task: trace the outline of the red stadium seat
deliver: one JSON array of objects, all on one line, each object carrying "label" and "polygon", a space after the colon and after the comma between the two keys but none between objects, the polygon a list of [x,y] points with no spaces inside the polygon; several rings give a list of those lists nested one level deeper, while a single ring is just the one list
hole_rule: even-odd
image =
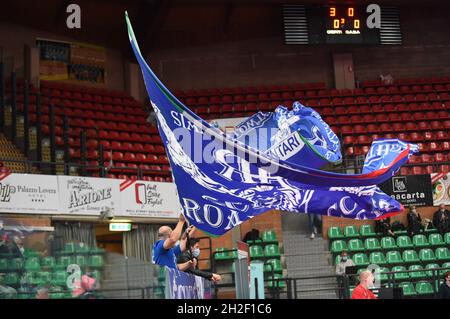
[{"label": "red stadium seat", "polygon": [[412,169],[411,173],[414,175],[418,175],[423,174],[423,170],[421,166],[414,166]]},{"label": "red stadium seat", "polygon": [[410,139],[409,134],[405,133],[399,133],[398,136],[398,138],[404,141],[408,141]]},{"label": "red stadium seat", "polygon": [[392,132],[392,128],[390,124],[386,123],[382,123],[380,126],[380,132]]},{"label": "red stadium seat", "polygon": [[406,176],[411,174],[411,172],[409,167],[403,167],[405,166],[401,167],[400,171],[400,175]]},{"label": "red stadium seat", "polygon": [[429,145],[428,151],[429,150],[431,152],[441,151],[441,147],[440,147],[439,143],[434,142],[430,142]]},{"label": "red stadium seat", "polygon": [[354,132],[357,133],[366,133],[366,127],[362,125],[355,125],[354,128]]},{"label": "red stadium seat", "polygon": [[435,167],[431,165],[427,165],[427,167],[426,165],[424,169],[425,173],[426,174],[433,174],[435,171]]},{"label": "red stadium seat", "polygon": [[423,141],[424,138],[423,137],[420,133],[414,132],[413,131],[410,135],[410,141],[412,142],[416,142]]},{"label": "red stadium seat", "polygon": [[389,120],[388,116],[385,114],[377,114],[376,117],[376,122],[388,122]]},{"label": "red stadium seat", "polygon": [[352,115],[350,118],[350,122],[353,123],[362,123],[364,122],[363,118],[359,115]]},{"label": "red stadium seat", "polygon": [[375,123],[377,122],[376,117],[375,117],[371,114],[365,114],[363,118],[363,121],[366,123]]},{"label": "red stadium seat", "polygon": [[443,151],[450,151],[450,142],[448,141],[443,141],[441,146]]},{"label": "red stadium seat", "polygon": [[426,141],[431,141],[435,139],[434,134],[434,133],[430,131],[427,131],[423,133],[424,139]]},{"label": "red stadium seat", "polygon": [[375,113],[384,113],[385,111],[382,105],[376,104],[377,105],[372,105],[372,111]]},{"label": "red stadium seat", "polygon": [[422,121],[418,123],[418,129],[421,131],[425,131],[430,129],[429,123],[427,122]]},{"label": "red stadium seat", "polygon": [[397,112],[397,107],[395,105],[391,104],[385,104],[383,110],[384,108],[384,112],[388,113],[392,113]]},{"label": "red stadium seat", "polygon": [[446,174],[450,172],[450,165],[440,165],[438,168],[438,172],[444,174]]},{"label": "red stadium seat", "polygon": [[378,125],[373,124],[369,124],[367,127],[367,132],[370,133],[375,133],[380,131],[379,127],[378,126]]},{"label": "red stadium seat", "polygon": [[435,152],[434,157],[435,162],[445,162],[446,160],[446,158],[445,154],[441,153],[436,153]]},{"label": "red stadium seat", "polygon": [[343,124],[347,124],[351,123],[350,118],[347,116],[339,116],[337,120],[337,122],[341,124],[341,125]]},{"label": "red stadium seat", "polygon": [[412,122],[407,122],[405,126],[406,130],[409,131],[417,131],[417,129],[418,129],[416,124]]},{"label": "red stadium seat", "polygon": [[407,163],[410,164],[420,164],[422,162],[422,158],[419,156],[414,155],[409,158]]},{"label": "red stadium seat", "polygon": [[392,127],[394,132],[398,132],[405,131],[405,125],[404,127],[403,123],[393,123]]},{"label": "red stadium seat", "polygon": [[344,145],[354,144],[355,140],[355,137],[350,135],[348,135],[344,137],[343,141]]},{"label": "red stadium seat", "polygon": [[345,135],[346,134],[352,134],[353,132],[353,128],[350,126],[346,125],[342,127],[341,128],[341,133]]},{"label": "red stadium seat", "polygon": [[397,111],[400,112],[409,112],[411,111],[409,106],[408,104],[404,104],[400,103],[401,104],[397,104]]},{"label": "red stadium seat", "polygon": [[357,143],[361,145],[369,145],[371,142],[371,138],[369,136],[363,135],[359,135],[357,139]]}]

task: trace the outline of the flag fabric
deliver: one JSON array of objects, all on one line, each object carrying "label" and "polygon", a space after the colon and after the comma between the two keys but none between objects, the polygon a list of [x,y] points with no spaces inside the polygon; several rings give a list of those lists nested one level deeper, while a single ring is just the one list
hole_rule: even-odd
[{"label": "flag fabric", "polygon": [[374,141],[365,161],[363,174],[342,174],[317,169],[313,161],[319,156],[332,162],[339,160],[340,152],[332,134],[328,135],[329,142],[325,145],[319,141],[314,141],[314,136],[308,136],[308,132],[314,132],[323,141],[327,135],[326,123],[315,116],[313,110],[299,105],[290,116],[296,116],[304,112],[313,118],[309,123],[296,121],[289,122],[295,127],[288,127],[289,134],[297,134],[304,133],[303,139],[311,145],[306,148],[315,154],[303,154],[302,164],[276,156],[266,150],[260,150],[239,140],[239,134],[232,137],[203,120],[181,103],[160,81],[142,57],[129,20],[126,16],[129,37],[131,45],[142,71],[147,91],[156,114],[159,132],[168,156],[182,209],[190,224],[212,235],[221,235],[243,222],[269,210],[275,210],[359,219],[374,219],[386,217],[403,211],[401,204],[384,193],[376,186],[394,175],[413,153],[417,151],[417,146],[395,139],[383,139]]}]

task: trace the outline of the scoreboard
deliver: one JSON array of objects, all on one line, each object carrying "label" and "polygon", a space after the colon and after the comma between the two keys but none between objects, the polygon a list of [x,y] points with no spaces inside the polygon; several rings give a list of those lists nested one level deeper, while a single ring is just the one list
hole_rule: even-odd
[{"label": "scoreboard", "polygon": [[330,4],[328,5],[284,5],[283,9],[283,13],[285,40],[285,44],[366,44],[370,45],[387,44],[401,44],[401,37],[398,12],[395,8],[381,8],[381,28],[369,28],[367,25],[367,20],[371,12],[367,13],[365,5],[338,5]]}]

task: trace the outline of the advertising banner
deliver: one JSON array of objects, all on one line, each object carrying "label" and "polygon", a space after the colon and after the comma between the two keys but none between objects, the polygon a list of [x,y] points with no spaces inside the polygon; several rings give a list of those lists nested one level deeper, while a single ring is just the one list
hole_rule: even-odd
[{"label": "advertising banner", "polygon": [[179,204],[175,184],[168,183],[128,180],[120,180],[120,192],[121,210],[116,213],[122,216],[146,217],[169,218],[178,218],[181,211]]},{"label": "advertising banner", "polygon": [[172,268],[166,267],[166,273],[168,277],[168,288],[167,292],[166,299],[210,299],[211,295],[211,286],[207,284],[204,278],[180,271]]},{"label": "advertising banner", "polygon": [[433,206],[433,197],[431,183],[431,178],[429,174],[425,174],[421,175],[395,176],[380,185],[380,188],[387,194],[404,205],[429,206]]},{"label": "advertising banner", "polygon": [[60,196],[60,203],[61,211],[68,214],[81,215],[98,215],[102,212],[110,210],[115,214],[120,206],[119,200],[120,202],[119,185],[120,181],[116,179],[96,178],[69,176],[58,176],[58,180]]},{"label": "advertising banner", "polygon": [[2,173],[0,177],[0,212],[9,213],[47,214],[57,213],[59,209],[58,190],[57,177],[48,175],[33,175],[6,173]]},{"label": "advertising banner", "polygon": [[445,174],[443,173],[433,173],[431,175],[433,194],[433,206],[437,206],[441,204],[450,205],[450,173]]}]

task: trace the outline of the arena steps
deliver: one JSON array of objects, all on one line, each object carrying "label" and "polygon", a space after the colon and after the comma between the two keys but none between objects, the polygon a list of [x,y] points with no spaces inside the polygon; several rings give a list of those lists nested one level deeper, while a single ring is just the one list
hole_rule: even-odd
[{"label": "arena steps", "polygon": [[154,267],[151,266],[149,262],[145,262],[131,257],[126,258],[122,255],[115,253],[107,253],[106,258],[106,263],[104,269],[104,278],[102,281],[102,294],[105,298],[112,299],[142,299],[142,292],[141,288],[152,286],[157,279],[152,272]]},{"label": "arena steps", "polygon": [[[309,239],[308,220],[307,215],[295,213],[284,213],[282,216],[284,252],[286,260],[287,274],[289,278],[305,278],[297,281],[297,298],[306,299],[333,299],[337,298],[336,292],[332,289],[336,287],[336,281],[333,277],[327,278],[315,278],[307,279],[310,277],[317,277],[334,275],[334,271],[330,263],[331,255],[328,251],[327,242],[318,234],[314,240]],[[331,290],[319,291],[313,290],[328,288]]]}]

